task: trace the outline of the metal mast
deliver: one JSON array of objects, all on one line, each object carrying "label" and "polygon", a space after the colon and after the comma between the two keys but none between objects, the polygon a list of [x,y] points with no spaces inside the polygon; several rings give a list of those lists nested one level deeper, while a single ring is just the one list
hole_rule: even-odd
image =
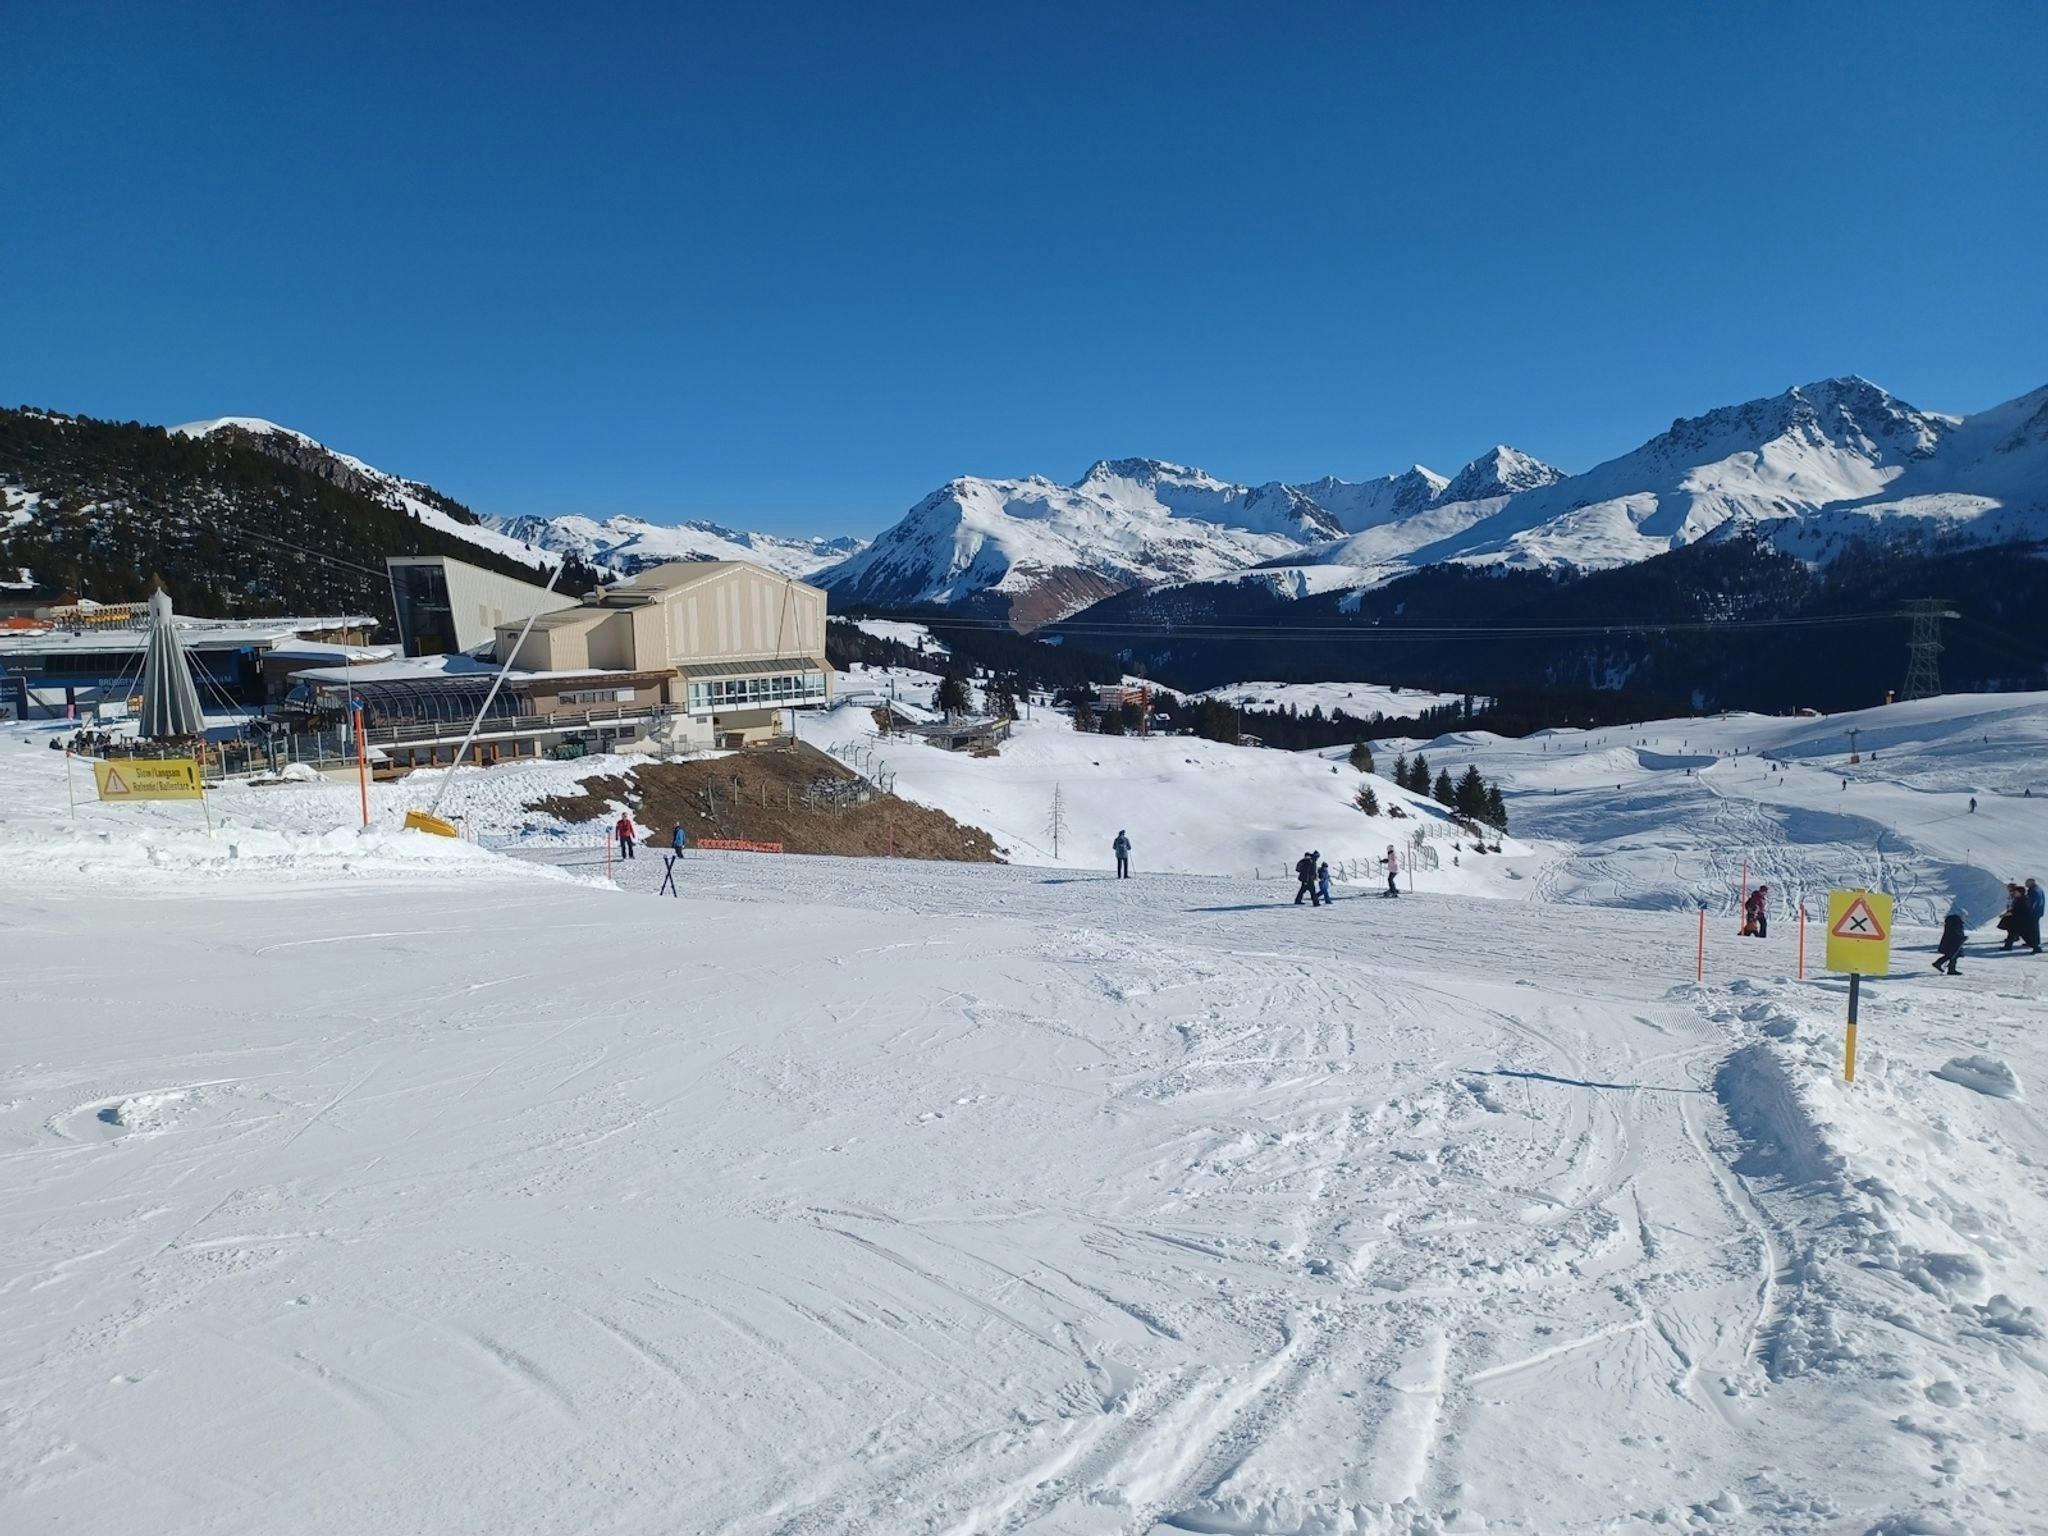
[{"label": "metal mast", "polygon": [[1942,692],[1937,659],[1942,649],[1940,627],[1942,619],[1956,619],[1961,616],[1943,599],[1925,598],[1908,602],[1899,613],[1910,622],[1907,674],[1899,696],[1903,701],[1931,697]]}]

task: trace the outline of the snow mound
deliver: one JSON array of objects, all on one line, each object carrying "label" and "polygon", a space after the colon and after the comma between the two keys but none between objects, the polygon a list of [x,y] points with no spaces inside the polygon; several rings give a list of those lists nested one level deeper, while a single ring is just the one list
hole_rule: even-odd
[{"label": "snow mound", "polygon": [[1934,1076],[1992,1097],[2018,1100],[2023,1098],[2020,1082],[2012,1067],[2004,1060],[1979,1054],[1951,1058]]}]

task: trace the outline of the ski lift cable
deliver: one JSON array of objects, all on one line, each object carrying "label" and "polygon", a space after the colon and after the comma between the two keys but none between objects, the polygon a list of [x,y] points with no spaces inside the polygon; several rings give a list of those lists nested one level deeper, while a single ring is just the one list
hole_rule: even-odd
[{"label": "ski lift cable", "polygon": [[[1243,635],[1264,635],[1272,638],[1386,640],[1445,638],[1497,639],[1568,638],[1624,634],[1822,628],[1896,620],[1896,611],[1849,614],[1708,620],[1620,620],[1568,625],[1410,624],[1377,621],[1352,625],[1232,624],[1219,622],[1119,621],[1052,622],[1040,627],[1047,633],[1104,637],[1224,638]],[[1019,638],[1029,637],[1007,621],[992,618],[908,613],[862,615],[920,624],[929,628],[1011,633]]]}]

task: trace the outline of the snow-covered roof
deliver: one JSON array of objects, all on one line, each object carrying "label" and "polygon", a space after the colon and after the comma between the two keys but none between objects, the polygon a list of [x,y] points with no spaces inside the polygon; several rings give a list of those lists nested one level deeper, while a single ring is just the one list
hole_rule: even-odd
[{"label": "snow-covered roof", "polygon": [[[178,617],[174,625],[186,650],[214,651],[250,647],[268,650],[281,644],[298,642],[303,634],[371,628],[375,621],[365,615],[231,620],[213,620]],[[122,625],[88,627],[58,627],[34,633],[0,634],[0,657],[12,654],[40,654],[56,651],[102,652],[143,649],[147,636],[146,627]]]}]

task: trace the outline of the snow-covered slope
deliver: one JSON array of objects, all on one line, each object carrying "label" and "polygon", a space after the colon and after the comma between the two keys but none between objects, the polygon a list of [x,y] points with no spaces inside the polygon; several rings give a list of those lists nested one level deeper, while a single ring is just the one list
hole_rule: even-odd
[{"label": "snow-covered slope", "polygon": [[[1291,881],[1158,872],[1176,834],[1240,864],[1251,836],[1291,849],[1348,814],[1318,757],[1085,736],[980,761],[897,742],[931,790],[1009,798],[1025,838],[1062,782],[1082,846],[1017,867],[691,852],[668,896],[658,857],[604,869],[593,841],[578,879],[396,826],[435,780],[373,785],[367,831],[352,782],[223,789],[212,837],[192,804],[66,804],[66,762],[39,725],[0,735],[0,964],[12,989],[0,1124],[0,1365],[11,1386],[0,1468],[10,1529],[174,1532],[551,1531],[1267,1533],[1380,1536],[1491,1532],[2033,1533],[2048,1527],[2043,1032],[2048,961],[1973,941],[1956,979],[1931,972],[1927,917],[1971,878],[1960,840],[1973,822],[1998,834],[2000,873],[2040,872],[2048,830],[2020,792],[2048,734],[2048,698],[1922,700],[1855,721],[1693,720],[1594,737],[1445,738],[1431,756],[1489,752],[1519,780],[1515,815],[1592,841],[1454,867],[1392,901],[1352,887],[1328,910],[1289,906]],[[1843,1082],[1840,979],[1797,976],[1793,934],[1735,940],[1725,872],[1704,983],[1695,982],[1691,892],[1656,901],[1674,856],[1855,848],[1846,879],[1874,876],[1903,897],[1891,974],[1866,982],[1856,1081]],[[491,812],[623,765],[614,759],[462,772],[462,814]],[[1107,835],[1135,805],[1136,879],[1107,877]],[[1846,722],[1879,744],[1845,791],[1831,772]],[[1541,900],[1470,901],[1482,881]]]},{"label": "snow-covered slope", "polygon": [[801,539],[740,531],[704,519],[664,525],[625,515],[601,521],[578,515],[530,516],[485,519],[488,528],[536,549],[575,556],[590,565],[628,575],[667,562],[693,560],[748,560],[788,575],[807,577],[866,548],[865,541],[851,537]]},{"label": "snow-covered slope", "polygon": [[823,575],[822,583],[851,602],[901,605],[995,600],[1020,624],[1045,622],[1128,586],[1211,577],[1329,540],[1342,526],[1307,494],[1277,483],[1254,488],[1226,483],[1202,471],[1142,458],[1100,462],[1071,487],[1038,476],[1019,480],[959,478],[928,497],[866,549]]}]

